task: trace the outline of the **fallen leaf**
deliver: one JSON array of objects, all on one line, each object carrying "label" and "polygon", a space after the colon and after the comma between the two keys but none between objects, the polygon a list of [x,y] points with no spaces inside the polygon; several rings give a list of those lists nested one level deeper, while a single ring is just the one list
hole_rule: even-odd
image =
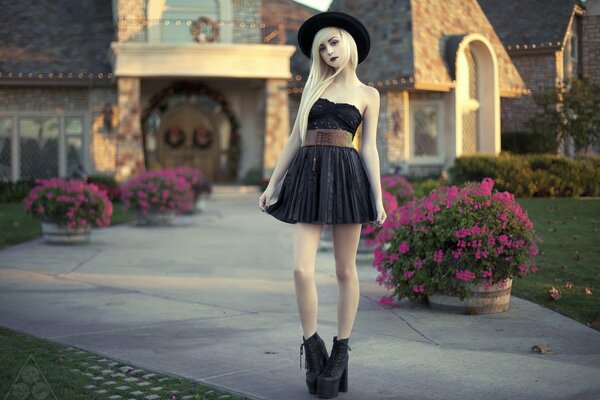
[{"label": "fallen leaf", "polygon": [[264,354],[278,354],[278,352],[270,351],[264,351]]},{"label": "fallen leaf", "polygon": [[588,296],[592,295],[592,292],[590,288],[586,287],[584,289],[584,293],[587,297]]},{"label": "fallen leaf", "polygon": [[569,267],[568,265],[561,265],[561,266],[560,268],[566,271]]},{"label": "fallen leaf", "polygon": [[571,258],[578,261],[581,258],[578,251],[575,251]]},{"label": "fallen leaf", "polygon": [[561,295],[560,291],[553,286],[550,290],[549,288],[549,294],[550,298],[557,301],[561,299],[562,295]]},{"label": "fallen leaf", "polygon": [[536,352],[543,354],[552,354],[552,352],[549,347],[550,346],[538,345],[534,345],[531,347],[531,351]]},{"label": "fallen leaf", "polygon": [[572,238],[573,240],[577,240],[581,239],[581,236],[579,235],[573,235]]},{"label": "fallen leaf", "polygon": [[555,228],[550,228],[549,227],[548,232],[556,232],[557,229]]},{"label": "fallen leaf", "polygon": [[573,284],[571,282],[567,282],[565,285],[565,288],[570,289],[572,289]]}]

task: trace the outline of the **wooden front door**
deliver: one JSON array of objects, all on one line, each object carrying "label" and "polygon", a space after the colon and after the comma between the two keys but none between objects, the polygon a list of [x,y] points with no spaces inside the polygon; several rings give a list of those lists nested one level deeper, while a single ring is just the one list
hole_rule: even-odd
[{"label": "wooden front door", "polygon": [[170,109],[163,118],[159,129],[157,151],[157,157],[160,165],[164,167],[187,166],[201,169],[204,173],[206,178],[212,182],[219,181],[218,164],[219,138],[217,125],[210,111],[199,106],[188,104],[183,104]]}]

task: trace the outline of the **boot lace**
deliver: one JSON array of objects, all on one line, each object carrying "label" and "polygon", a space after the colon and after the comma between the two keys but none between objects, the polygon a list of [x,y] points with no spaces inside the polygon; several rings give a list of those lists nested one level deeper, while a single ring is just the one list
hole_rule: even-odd
[{"label": "boot lace", "polygon": [[327,376],[331,376],[333,371],[337,370],[341,362],[343,357],[340,351],[340,347],[344,347],[347,351],[352,349],[348,345],[340,341],[336,341],[331,351],[330,355],[329,360],[322,373]]},{"label": "boot lace", "polygon": [[313,371],[318,371],[319,367],[319,354],[318,345],[315,341],[315,344],[305,341],[300,345],[300,369],[302,369],[302,362],[303,348],[306,347],[306,354],[305,369]]}]

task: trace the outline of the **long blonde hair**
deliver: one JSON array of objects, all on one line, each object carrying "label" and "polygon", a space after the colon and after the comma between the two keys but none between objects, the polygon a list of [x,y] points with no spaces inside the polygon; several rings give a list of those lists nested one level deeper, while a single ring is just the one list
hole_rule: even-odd
[{"label": "long blonde hair", "polygon": [[[305,85],[301,99],[297,116],[300,122],[299,126],[301,138],[303,144],[308,123],[308,115],[310,110],[313,105],[340,72],[347,66],[355,70],[358,64],[358,55],[356,43],[351,35],[345,29],[334,27],[325,27],[318,31],[315,36],[312,44],[311,53],[311,63],[310,72]],[[344,47],[346,57],[342,62],[337,70],[324,62],[320,55],[319,48],[321,43],[327,38],[339,32],[341,38],[340,45]]]}]

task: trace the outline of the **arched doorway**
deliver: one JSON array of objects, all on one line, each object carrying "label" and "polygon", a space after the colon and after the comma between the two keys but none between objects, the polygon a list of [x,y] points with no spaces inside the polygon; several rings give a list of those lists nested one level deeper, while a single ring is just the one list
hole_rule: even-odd
[{"label": "arched doorway", "polygon": [[238,123],[228,103],[222,95],[203,84],[180,82],[162,91],[153,97],[148,108],[144,110],[142,117],[143,142],[146,167],[150,169],[180,166],[188,166],[202,169],[206,177],[212,182],[233,182],[237,175],[239,154],[238,141]]}]

